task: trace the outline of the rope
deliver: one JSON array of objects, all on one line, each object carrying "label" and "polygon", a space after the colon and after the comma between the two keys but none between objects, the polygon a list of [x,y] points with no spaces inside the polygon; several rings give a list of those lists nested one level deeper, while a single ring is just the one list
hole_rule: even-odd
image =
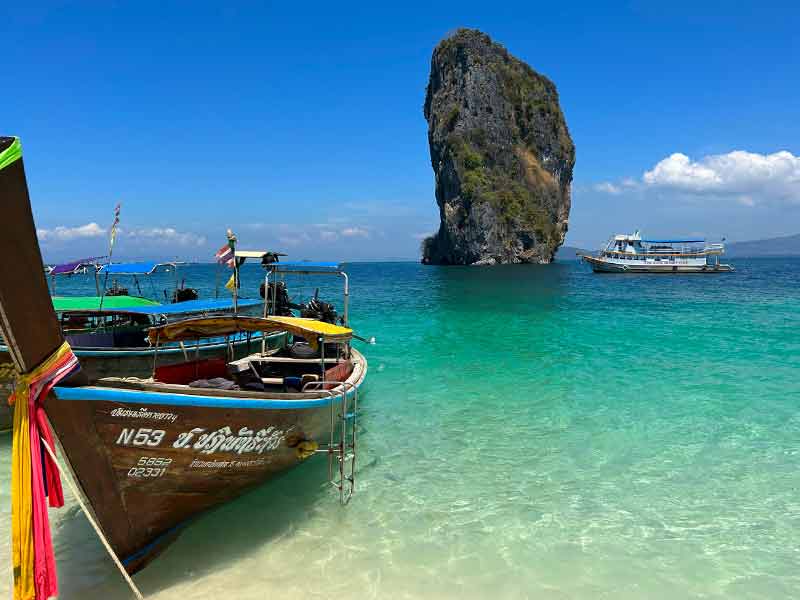
[{"label": "rope", "polygon": [[13,364],[14,363],[2,363],[0,366],[0,379],[14,379],[18,374],[18,372]]},{"label": "rope", "polygon": [[[70,477],[64,477],[64,478],[88,520],[110,556],[121,573],[126,582],[138,600],[144,600],[144,596],[135,584],[125,568],[111,547],[110,544],[84,503],[78,490]],[[42,437],[42,442],[46,450],[55,463],[61,473],[65,472],[52,450],[45,440]]]}]

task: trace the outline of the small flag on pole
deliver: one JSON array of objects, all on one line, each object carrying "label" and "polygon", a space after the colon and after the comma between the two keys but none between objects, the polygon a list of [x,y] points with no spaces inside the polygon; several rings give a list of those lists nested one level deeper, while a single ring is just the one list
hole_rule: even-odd
[{"label": "small flag on pole", "polygon": [[217,251],[215,255],[216,261],[220,264],[227,264],[228,267],[233,268],[234,264],[234,252],[227,243]]},{"label": "small flag on pole", "polygon": [[231,276],[227,283],[225,284],[225,288],[233,292],[235,288],[235,273],[231,275]]},{"label": "small flag on pole", "polygon": [[111,227],[110,234],[110,248],[113,248],[117,233],[117,228],[120,221],[120,217],[121,203],[118,203],[115,208],[114,213],[114,220]]}]

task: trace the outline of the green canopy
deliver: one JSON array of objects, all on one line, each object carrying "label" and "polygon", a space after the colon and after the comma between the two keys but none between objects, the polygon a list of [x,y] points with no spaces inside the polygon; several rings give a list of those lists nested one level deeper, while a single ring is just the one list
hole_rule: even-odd
[{"label": "green canopy", "polygon": [[[54,307],[57,312],[68,311],[96,311],[100,309],[101,296],[54,296],[52,299]],[[142,297],[122,296],[107,296],[103,300],[102,305],[103,311],[123,310],[127,308],[158,305],[159,303]]]}]

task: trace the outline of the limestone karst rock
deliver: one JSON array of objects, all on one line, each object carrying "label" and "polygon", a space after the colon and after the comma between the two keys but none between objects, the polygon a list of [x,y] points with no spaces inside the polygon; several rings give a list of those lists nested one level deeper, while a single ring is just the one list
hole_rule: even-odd
[{"label": "limestone karst rock", "polygon": [[436,196],[441,218],[439,232],[422,243],[423,262],[433,264],[549,263],[566,235],[570,206],[570,194],[575,152],[559,102],[555,85],[480,31],[461,29],[437,45],[433,53],[424,109],[427,121],[431,161],[436,179]]}]

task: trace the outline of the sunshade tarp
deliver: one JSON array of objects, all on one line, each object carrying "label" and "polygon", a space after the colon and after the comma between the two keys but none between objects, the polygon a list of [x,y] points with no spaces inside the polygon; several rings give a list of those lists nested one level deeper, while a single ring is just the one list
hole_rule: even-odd
[{"label": "sunshade tarp", "polygon": [[83,266],[95,266],[99,257],[89,257],[81,260],[55,265],[49,274],[52,275],[67,274],[71,274]]},{"label": "sunshade tarp", "polygon": [[200,338],[223,336],[241,332],[263,332],[286,331],[306,339],[312,347],[317,348],[320,336],[326,342],[345,342],[351,339],[352,335],[351,329],[314,320],[294,317],[269,317],[223,316],[188,319],[149,329],[149,339],[151,343],[192,340]]},{"label": "sunshade tarp", "polygon": [[119,263],[104,265],[101,272],[113,275],[148,275],[153,273],[159,266],[173,266],[172,263],[140,262],[133,263]]},{"label": "sunshade tarp", "polygon": [[[52,298],[54,308],[57,312],[68,311],[96,311],[100,309],[101,297],[97,296],[56,296]],[[122,310],[138,307],[154,306],[158,306],[159,303],[145,298],[130,296],[106,296],[102,303],[103,311]]]},{"label": "sunshade tarp", "polygon": [[[169,304],[159,305],[144,305],[130,308],[129,312],[152,315],[169,315],[219,311],[232,311],[234,307],[231,299],[202,300],[198,299]],[[264,301],[257,299],[239,299],[237,305],[239,309],[262,305]]]}]

